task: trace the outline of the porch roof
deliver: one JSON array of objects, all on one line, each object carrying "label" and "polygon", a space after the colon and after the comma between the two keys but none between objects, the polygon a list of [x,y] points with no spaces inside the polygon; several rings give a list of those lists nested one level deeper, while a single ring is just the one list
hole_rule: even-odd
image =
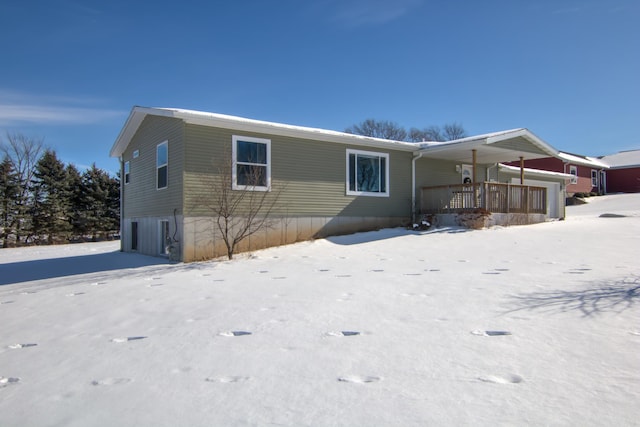
[{"label": "porch roof", "polygon": [[419,152],[425,157],[467,163],[471,162],[471,150],[476,150],[476,163],[489,164],[516,161],[521,157],[525,159],[533,159],[549,157],[558,157],[558,151],[525,128],[510,130],[480,135],[446,142],[427,142],[422,144]]},{"label": "porch roof", "polygon": [[[523,168],[522,171],[524,172],[525,178],[534,177],[543,180],[567,181],[574,177],[574,175],[558,172],[527,168]],[[520,174],[521,170],[519,167],[512,166],[503,164],[498,164],[499,171],[515,175]]]}]

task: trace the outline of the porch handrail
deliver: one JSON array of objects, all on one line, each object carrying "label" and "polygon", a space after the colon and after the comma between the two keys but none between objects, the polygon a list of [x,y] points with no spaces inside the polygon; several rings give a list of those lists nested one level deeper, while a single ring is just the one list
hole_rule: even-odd
[{"label": "porch handrail", "polygon": [[543,187],[504,183],[486,182],[473,184],[457,184],[422,187],[421,192],[420,209],[422,214],[447,213],[455,213],[478,209],[484,209],[490,212],[501,213],[526,213],[547,214],[547,189]]}]

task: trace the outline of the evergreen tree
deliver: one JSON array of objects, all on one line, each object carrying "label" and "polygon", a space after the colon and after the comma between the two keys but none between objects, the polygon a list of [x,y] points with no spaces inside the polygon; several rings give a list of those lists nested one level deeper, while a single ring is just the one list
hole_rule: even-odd
[{"label": "evergreen tree", "polygon": [[0,164],[0,237],[2,240],[2,247],[6,249],[9,245],[9,237],[14,234],[14,230],[17,219],[17,206],[16,201],[19,193],[18,176],[13,167],[13,164],[7,155]]},{"label": "evergreen tree", "polygon": [[84,172],[82,177],[84,200],[84,221],[86,225],[86,232],[92,236],[92,240],[96,240],[99,235],[104,235],[119,230],[119,183],[106,172],[98,168],[93,164],[91,168]]},{"label": "evergreen tree", "polygon": [[33,225],[31,231],[35,238],[46,236],[48,244],[53,244],[56,239],[61,236],[67,239],[72,226],[69,221],[70,201],[67,174],[64,163],[59,160],[54,150],[46,150],[36,165],[32,182],[33,201],[32,208]]},{"label": "evergreen tree", "polygon": [[85,203],[84,190],[81,173],[73,164],[69,164],[66,169],[69,200],[70,205],[68,218],[71,226],[71,234],[76,238],[82,238],[87,232],[85,213],[86,208]]}]

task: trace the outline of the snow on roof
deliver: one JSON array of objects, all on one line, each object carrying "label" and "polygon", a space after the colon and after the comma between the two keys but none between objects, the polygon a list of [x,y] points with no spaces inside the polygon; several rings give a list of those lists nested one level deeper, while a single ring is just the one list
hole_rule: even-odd
[{"label": "snow on roof", "polygon": [[460,144],[468,142],[476,141],[493,138],[515,133],[520,133],[527,130],[524,128],[516,128],[518,129],[513,129],[489,133],[462,138],[448,141],[429,141],[421,142],[420,145],[422,148],[426,148],[434,146],[444,146],[454,144]]},{"label": "snow on roof", "polygon": [[600,158],[600,160],[608,165],[612,168],[623,168],[640,167],[640,149],[623,151],[611,155],[607,155]]},{"label": "snow on roof", "polygon": [[[523,168],[525,175],[532,175],[553,178],[571,179],[574,175],[563,173],[543,170],[537,169],[527,168]],[[500,170],[516,173],[520,174],[520,168],[515,166],[506,165],[502,163],[498,165]]]},{"label": "snow on roof", "polygon": [[608,168],[609,165],[595,158],[591,157],[574,154],[563,152],[559,152],[558,155],[559,158],[566,161],[570,163],[574,163],[582,165],[589,166],[596,168]]},{"label": "snow on roof", "polygon": [[329,130],[277,123],[215,113],[192,110],[173,108],[143,107],[136,106],[132,110],[124,126],[114,144],[109,155],[113,157],[119,157],[123,153],[145,116],[150,115],[177,118],[183,120],[187,123],[245,131],[260,132],[269,134],[302,138],[319,139],[329,142],[358,145],[407,151],[414,151],[420,147],[416,143],[383,139]]}]

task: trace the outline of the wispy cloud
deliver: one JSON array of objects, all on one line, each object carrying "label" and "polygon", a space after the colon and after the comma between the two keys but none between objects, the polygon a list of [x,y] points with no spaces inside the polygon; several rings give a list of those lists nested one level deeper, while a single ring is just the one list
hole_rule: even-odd
[{"label": "wispy cloud", "polygon": [[421,4],[423,0],[397,0],[393,1],[383,0],[341,0],[339,1],[330,1],[329,5],[334,11],[332,19],[342,25],[349,27],[354,27],[384,24],[402,17]]},{"label": "wispy cloud", "polygon": [[0,125],[7,126],[18,125],[27,123],[36,124],[60,124],[60,125],[97,123],[126,115],[126,112],[98,107],[97,100],[89,98],[80,98],[49,96],[42,96],[0,89]]}]

